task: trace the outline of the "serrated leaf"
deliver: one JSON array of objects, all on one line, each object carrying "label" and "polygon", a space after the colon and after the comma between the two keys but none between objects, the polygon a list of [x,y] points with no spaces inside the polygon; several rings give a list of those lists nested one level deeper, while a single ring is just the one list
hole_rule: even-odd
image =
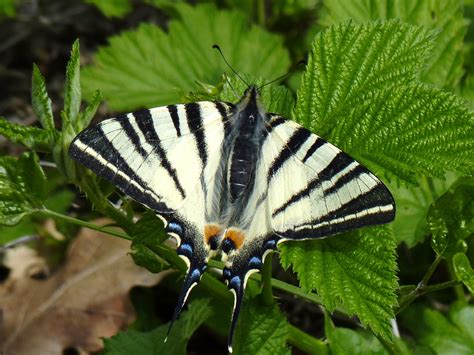
[{"label": "serrated leaf", "polygon": [[421,78],[424,82],[441,87],[454,87],[460,79],[463,73],[462,63],[463,47],[463,38],[467,29],[467,21],[463,18],[462,3],[457,0],[381,0],[377,1],[367,0],[354,1],[350,0],[325,0],[321,15],[320,23],[327,26],[351,19],[357,23],[363,23],[373,20],[380,20],[399,19],[412,24],[421,25],[431,29],[440,29],[433,52],[427,59],[427,64],[422,70]]},{"label": "serrated leaf", "polygon": [[0,224],[11,226],[17,224],[25,216],[42,209],[42,202],[46,197],[46,178],[39,164],[38,157],[33,153],[28,152],[23,154],[18,160],[11,157],[0,157]]},{"label": "serrated leaf", "polygon": [[80,61],[79,40],[76,40],[72,47],[70,58],[67,65],[66,72],[66,76],[64,96],[64,107],[63,124],[68,125],[71,121],[75,120],[79,112],[81,103],[80,69]]},{"label": "serrated leaf", "polygon": [[453,264],[455,273],[458,279],[463,282],[468,289],[471,294],[474,294],[474,271],[471,266],[470,262],[467,256],[463,253],[456,253],[453,258]]},{"label": "serrated leaf", "polygon": [[351,23],[347,23],[331,27],[316,37],[309,55],[307,67],[297,94],[296,116],[298,120],[323,136],[328,136],[332,130],[332,125],[338,122],[354,107],[362,103],[382,88],[411,83],[415,77],[431,47],[433,34],[419,27],[402,24],[396,21],[391,21],[386,23],[376,23],[357,26]]},{"label": "serrated leaf", "polygon": [[455,170],[468,174],[474,173],[474,164],[472,158],[474,151],[474,114],[465,107],[462,101],[454,95],[415,83],[415,74],[431,42],[430,33],[416,27],[391,21],[385,24],[380,23],[358,26],[344,24],[329,29],[316,38],[309,60],[308,67],[299,90],[295,117],[305,125],[358,159],[376,173],[382,171],[401,180],[416,184],[418,175],[444,176],[446,170]]},{"label": "serrated leaf", "polygon": [[397,286],[395,255],[395,239],[388,226],[367,228],[322,240],[310,241],[287,242],[280,245],[281,254],[280,261],[285,268],[291,267],[296,272],[301,287],[308,292],[315,289],[322,298],[323,304],[328,310],[333,311],[337,305],[341,305],[351,314],[356,314],[364,325],[368,325],[376,334],[380,334],[386,339],[392,339],[390,320],[394,317],[393,308],[396,304],[395,290]]},{"label": "serrated leaf", "polygon": [[55,131],[49,131],[31,126],[25,126],[9,122],[6,118],[0,117],[0,134],[5,136],[10,140],[15,143],[24,145],[26,148],[37,151],[50,152],[54,143],[57,132]]},{"label": "serrated leaf", "polygon": [[465,252],[467,248],[465,240],[474,233],[474,201],[472,197],[474,196],[474,178],[462,178],[447,192],[434,202],[429,209],[427,219],[428,227],[432,235],[432,246],[436,253],[446,258],[451,258],[458,252]]},{"label": "serrated leaf", "polygon": [[192,92],[200,89],[196,82],[217,83],[224,72],[228,69],[217,51],[211,48],[214,43],[219,43],[228,60],[239,72],[251,74],[271,79],[287,70],[289,59],[281,38],[258,27],[249,25],[245,16],[237,11],[218,10],[213,4],[202,4],[195,7],[185,4],[176,4],[174,7],[182,19],[170,21],[168,34],[153,24],[141,24],[136,30],[124,32],[120,35],[110,39],[110,45],[100,49],[94,59],[94,65],[83,68],[82,83],[86,97],[90,98],[93,91],[99,88],[111,108],[118,110],[131,110],[141,107],[152,107],[183,101],[180,92]]},{"label": "serrated leaf", "polygon": [[132,354],[151,355],[162,354],[177,355],[186,354],[186,349],[187,343],[196,329],[211,315],[211,309],[209,304],[209,300],[202,299],[194,301],[190,304],[187,311],[183,312],[181,316],[175,323],[166,343],[164,342],[169,326],[168,324],[161,326],[152,331],[146,332],[141,332],[133,330],[122,332],[108,339],[104,339],[105,348],[102,354],[109,355],[127,355]]},{"label": "serrated leaf", "polygon": [[258,298],[253,298],[251,302],[247,302],[243,308],[239,321],[239,326],[237,327],[234,339],[234,354],[259,354],[263,355],[290,354],[290,350],[286,345],[286,341],[288,334],[288,324],[286,319],[280,311],[277,304],[273,304],[269,306],[264,305],[259,302]]},{"label": "serrated leaf", "polygon": [[417,308],[411,307],[404,312],[403,317],[403,322],[416,337],[417,345],[423,345],[427,346],[436,354],[442,355],[447,354],[457,354],[455,355],[471,354],[474,347],[474,329],[472,326],[474,323],[474,306],[457,307],[452,306],[446,318],[441,312],[426,308]]},{"label": "serrated leaf", "polygon": [[131,11],[132,7],[129,0],[86,0],[84,1],[95,6],[107,17],[117,17],[121,18]]},{"label": "serrated leaf", "polygon": [[51,99],[49,97],[46,89],[45,80],[37,66],[33,63],[32,86],[31,93],[32,101],[32,106],[35,113],[44,129],[51,131],[55,129],[54,125],[54,121],[51,103]]}]

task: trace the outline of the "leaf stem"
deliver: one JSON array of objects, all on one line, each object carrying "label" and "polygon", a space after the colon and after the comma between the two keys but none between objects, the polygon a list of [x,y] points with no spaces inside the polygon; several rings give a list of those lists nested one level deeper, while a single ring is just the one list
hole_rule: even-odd
[{"label": "leaf stem", "polygon": [[421,281],[417,286],[417,290],[419,288],[425,287],[428,283],[437,267],[442,259],[440,255],[437,255],[435,259],[429,268]]},{"label": "leaf stem", "polygon": [[266,256],[262,269],[261,276],[263,284],[262,292],[263,300],[266,305],[272,305],[274,301],[273,299],[272,286],[272,252]]},{"label": "leaf stem", "polygon": [[132,238],[125,233],[118,230],[112,229],[108,227],[102,227],[95,224],[78,219],[52,211],[47,209],[38,210],[38,212],[47,216],[65,221],[74,224],[94,230],[105,233],[127,240],[132,240]]},{"label": "leaf stem", "polygon": [[289,330],[287,339],[288,343],[309,354],[324,354],[324,355],[328,353],[328,348],[326,342],[309,335],[292,325],[288,325]]}]

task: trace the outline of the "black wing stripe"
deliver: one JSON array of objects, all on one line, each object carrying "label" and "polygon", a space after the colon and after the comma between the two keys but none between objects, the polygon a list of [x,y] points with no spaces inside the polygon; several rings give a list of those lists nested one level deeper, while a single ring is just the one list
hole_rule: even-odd
[{"label": "black wing stripe", "polygon": [[174,183],[176,188],[180,194],[183,199],[187,196],[178,178],[176,171],[172,166],[168,159],[165,151],[161,145],[161,143],[157,133],[154,127],[153,119],[151,114],[149,110],[144,110],[133,113],[137,124],[139,128],[146,140],[148,144],[153,147],[153,151],[157,154],[161,162],[162,167],[167,171],[169,175],[172,179]]},{"label": "black wing stripe", "polygon": [[180,121],[176,105],[168,105],[167,108],[171,117],[172,121],[176,131],[177,136],[180,137],[181,135],[180,125]]},{"label": "black wing stripe", "polygon": [[291,158],[298,150],[312,135],[310,131],[306,129],[301,127],[295,131],[279,154],[275,159],[269,169],[267,173],[267,182],[270,182],[271,179],[287,160]]},{"label": "black wing stripe", "polygon": [[218,102],[214,102],[215,105],[220,114],[224,129],[224,139],[230,135],[231,129],[232,128],[228,118],[228,112],[229,112],[225,105],[227,105],[226,104],[230,107],[233,107],[233,105],[227,104],[228,103],[224,104],[221,102],[216,101]]},{"label": "black wing stripe", "polygon": [[318,136],[315,142],[314,142],[308,150],[302,161],[304,163],[314,154],[317,149],[325,145],[327,142],[323,139],[319,137]]},{"label": "black wing stripe", "polygon": [[189,103],[185,105],[185,111],[189,129],[193,134],[195,136],[197,148],[198,148],[199,156],[203,164],[203,167],[205,167],[208,159],[207,146],[205,138],[205,131],[204,133],[202,118],[200,110],[200,105],[197,103]]},{"label": "black wing stripe", "polygon": [[[146,184],[133,171],[103,132],[102,128],[99,125],[80,134],[72,143],[69,149],[69,153],[72,157],[80,162],[100,176],[117,185],[123,192],[152,209],[157,211],[161,211],[165,213],[171,211],[160,201],[162,197],[149,190]],[[105,164],[99,160],[102,159],[110,164]],[[96,142],[91,149],[92,144],[89,144],[93,141]],[[80,144],[88,148],[79,147]]]},{"label": "black wing stripe", "polygon": [[353,163],[356,164],[354,168],[350,170],[343,175],[327,190],[323,191],[324,197],[325,197],[335,192],[344,186],[353,182],[362,174],[368,171],[345,153],[339,152],[330,163],[322,170],[318,176],[308,183],[306,187],[293,195],[284,203],[272,212],[272,218],[283,212],[290,206],[311,194],[313,190],[321,186],[325,181],[329,181],[336,175]]},{"label": "black wing stripe", "polygon": [[309,226],[306,228],[295,231],[296,230],[290,230],[278,234],[284,238],[293,240],[304,239],[309,239],[320,238],[344,232],[354,229],[372,225],[383,224],[390,222],[394,219],[394,210],[382,210],[376,213],[369,214],[355,218],[342,221],[337,223],[327,224],[315,227]]},{"label": "black wing stripe", "polygon": [[137,133],[131,124],[129,118],[125,115],[120,115],[116,117],[116,121],[118,122],[129,139],[132,143],[136,151],[138,151],[141,156],[142,156],[145,160],[148,154],[143,147],[142,143]]}]

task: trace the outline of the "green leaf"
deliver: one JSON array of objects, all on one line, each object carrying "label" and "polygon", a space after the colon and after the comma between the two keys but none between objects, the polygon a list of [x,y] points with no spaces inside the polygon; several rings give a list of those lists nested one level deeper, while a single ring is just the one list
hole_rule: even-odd
[{"label": "green leaf", "polygon": [[286,341],[288,334],[288,324],[286,319],[279,309],[277,304],[266,306],[260,303],[258,298],[254,298],[251,302],[246,302],[242,310],[234,339],[234,354],[259,354],[263,355],[290,354],[290,350],[286,345]]},{"label": "green leaf", "polygon": [[132,8],[129,0],[86,0],[84,1],[95,6],[107,17],[119,17],[119,18],[123,17],[130,12]]},{"label": "green leaf", "polygon": [[433,34],[420,27],[410,26],[394,21],[379,23],[356,26],[351,23],[347,23],[332,27],[316,36],[309,54],[307,69],[304,75],[297,96],[296,116],[303,124],[324,136],[330,135],[333,125],[342,120],[354,107],[359,106],[381,89],[410,83],[415,80],[416,74],[420,68],[431,47]]},{"label": "green leaf", "polygon": [[46,178],[39,164],[38,157],[33,153],[28,152],[23,154],[18,160],[11,157],[0,157],[0,224],[7,225],[15,225],[25,216],[43,208],[42,202],[46,197]]},{"label": "green leaf", "polygon": [[432,235],[432,246],[436,253],[446,258],[451,258],[458,252],[465,252],[467,248],[465,240],[474,233],[474,201],[472,197],[474,194],[474,178],[462,178],[455,183],[452,188],[433,203],[429,210],[427,218],[428,227]]},{"label": "green leaf", "polygon": [[462,3],[457,0],[381,0],[377,1],[369,0],[360,0],[356,1],[348,0],[325,0],[321,16],[320,23],[327,26],[351,19],[357,23],[363,23],[373,20],[379,20],[400,19],[405,22],[424,26],[431,29],[439,29],[433,53],[427,59],[427,64],[423,69],[421,78],[424,82],[441,87],[448,87],[453,88],[459,81],[463,73],[462,63],[463,47],[463,40],[467,27],[467,21],[463,18]]},{"label": "green leaf", "polygon": [[200,88],[196,81],[214,84],[218,82],[222,74],[229,70],[216,50],[212,49],[212,44],[219,43],[229,62],[241,73],[256,74],[262,77],[271,79],[287,70],[289,59],[281,38],[247,22],[247,18],[241,12],[220,10],[210,4],[203,4],[195,7],[185,4],[177,4],[173,7],[178,11],[181,20],[170,20],[168,34],[153,24],[141,24],[136,30],[128,31],[110,39],[110,45],[100,49],[94,59],[94,64],[83,69],[82,82],[85,95],[89,98],[96,89],[100,90],[111,108],[117,110],[131,110],[141,107],[151,107],[183,101],[180,92],[196,91]]},{"label": "green leaf", "polygon": [[[37,233],[36,224],[30,219],[32,218],[25,217],[18,223],[13,226],[0,226],[0,246],[1,246],[19,238],[30,235],[33,235]],[[0,216],[3,214],[0,210]]]},{"label": "green leaf", "polygon": [[55,139],[57,135],[57,131],[49,131],[31,126],[25,126],[9,122],[6,118],[0,117],[0,134],[6,137],[14,143],[21,144],[27,148],[32,150],[46,152],[51,152]]},{"label": "green leaf", "polygon": [[211,308],[209,304],[209,300],[200,299],[195,301],[190,304],[187,311],[183,312],[179,319],[175,323],[166,343],[164,342],[168,330],[169,324],[163,325],[149,332],[141,332],[133,330],[129,330],[125,332],[121,332],[114,336],[108,339],[104,339],[104,349],[103,354],[108,355],[125,355],[134,354],[151,355],[162,354],[177,355],[186,354],[186,345],[192,335],[196,330],[211,314]]},{"label": "green leaf", "polygon": [[390,319],[394,317],[393,308],[396,304],[395,290],[397,286],[395,255],[395,239],[388,226],[363,229],[322,240],[309,241],[287,242],[280,245],[281,254],[280,258],[282,265],[286,268],[291,267],[297,274],[301,287],[308,292],[315,289],[321,297],[324,305],[328,310],[333,311],[337,305],[341,305],[351,314],[356,314],[364,325],[368,325],[376,333],[387,339],[392,339]]},{"label": "green leaf", "polygon": [[31,93],[32,99],[32,105],[33,109],[39,120],[44,129],[52,131],[55,130],[53,114],[51,104],[51,100],[49,97],[46,89],[45,80],[37,66],[33,63],[32,86]]},{"label": "green leaf", "polygon": [[452,183],[454,178],[454,174],[449,174],[445,180],[434,179],[423,177],[417,187],[390,187],[396,201],[397,209],[396,217],[392,225],[395,235],[399,242],[405,242],[408,247],[412,247],[418,243],[423,241],[430,233],[428,229],[426,219],[428,211],[432,203],[439,197],[448,190],[448,188]]},{"label": "green leaf", "polygon": [[133,237],[132,248],[133,251],[132,256],[136,264],[146,268],[152,272],[157,273],[162,271],[168,267],[167,263],[163,260],[154,252],[155,248],[168,238],[168,235],[165,233],[162,220],[158,218],[154,212],[147,210],[139,221],[133,226],[132,230],[126,232]]},{"label": "green leaf", "polygon": [[72,46],[71,55],[66,68],[66,77],[64,97],[64,105],[63,124],[67,125],[75,120],[79,112],[81,103],[80,69],[80,61],[79,40],[76,40]]},{"label": "green leaf", "polygon": [[97,90],[93,95],[90,102],[87,106],[83,111],[79,113],[78,117],[74,125],[76,132],[80,132],[86,128],[87,128],[95,114],[100,104],[102,98],[100,92]]},{"label": "green leaf", "polygon": [[424,345],[429,347],[436,354],[442,355],[447,354],[457,354],[455,355],[471,354],[474,347],[474,329],[472,325],[474,324],[474,306],[458,307],[452,306],[447,316],[444,316],[441,312],[426,308],[418,308],[410,307],[403,315],[403,319],[404,323],[416,337],[417,345]]},{"label": "green leaf", "polygon": [[331,320],[326,311],[325,316],[325,334],[329,343],[329,346],[333,355],[343,355],[347,354],[349,348],[352,355],[379,354],[387,354],[387,353],[379,341],[372,333],[365,331],[356,331],[347,328],[335,327]]},{"label": "green leaf", "polygon": [[382,171],[403,181],[417,184],[417,175],[444,176],[446,170],[455,170],[468,174],[474,173],[474,164],[472,158],[474,154],[474,114],[467,109],[462,101],[454,95],[415,83],[415,75],[431,43],[431,33],[420,28],[392,21],[384,24],[380,23],[357,26],[348,23],[333,27],[316,37],[310,54],[308,67],[299,90],[295,116],[299,121],[356,158],[376,172]]},{"label": "green leaf", "polygon": [[463,253],[456,253],[453,258],[453,264],[455,273],[458,279],[463,282],[468,289],[471,294],[474,294],[474,271],[471,266],[470,262],[467,256]]},{"label": "green leaf", "polygon": [[16,4],[18,0],[2,0],[4,1],[0,1],[0,20],[1,20],[5,17],[14,17],[16,14]]}]

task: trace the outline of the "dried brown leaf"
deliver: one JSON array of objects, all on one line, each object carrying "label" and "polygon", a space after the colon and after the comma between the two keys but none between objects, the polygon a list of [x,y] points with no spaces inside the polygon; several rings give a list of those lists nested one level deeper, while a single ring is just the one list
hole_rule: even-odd
[{"label": "dried brown leaf", "polygon": [[35,280],[26,275],[9,284],[9,290],[1,290],[7,283],[0,287],[0,353],[4,355],[39,354],[62,354],[65,348],[74,348],[81,353],[100,351],[103,346],[101,337],[110,337],[128,325],[134,318],[134,311],[128,296],[129,290],[135,286],[151,286],[156,284],[164,277],[165,273],[153,274],[142,268],[135,265],[129,254],[130,242],[114,237],[84,229],[71,244],[64,265],[46,280]]}]

